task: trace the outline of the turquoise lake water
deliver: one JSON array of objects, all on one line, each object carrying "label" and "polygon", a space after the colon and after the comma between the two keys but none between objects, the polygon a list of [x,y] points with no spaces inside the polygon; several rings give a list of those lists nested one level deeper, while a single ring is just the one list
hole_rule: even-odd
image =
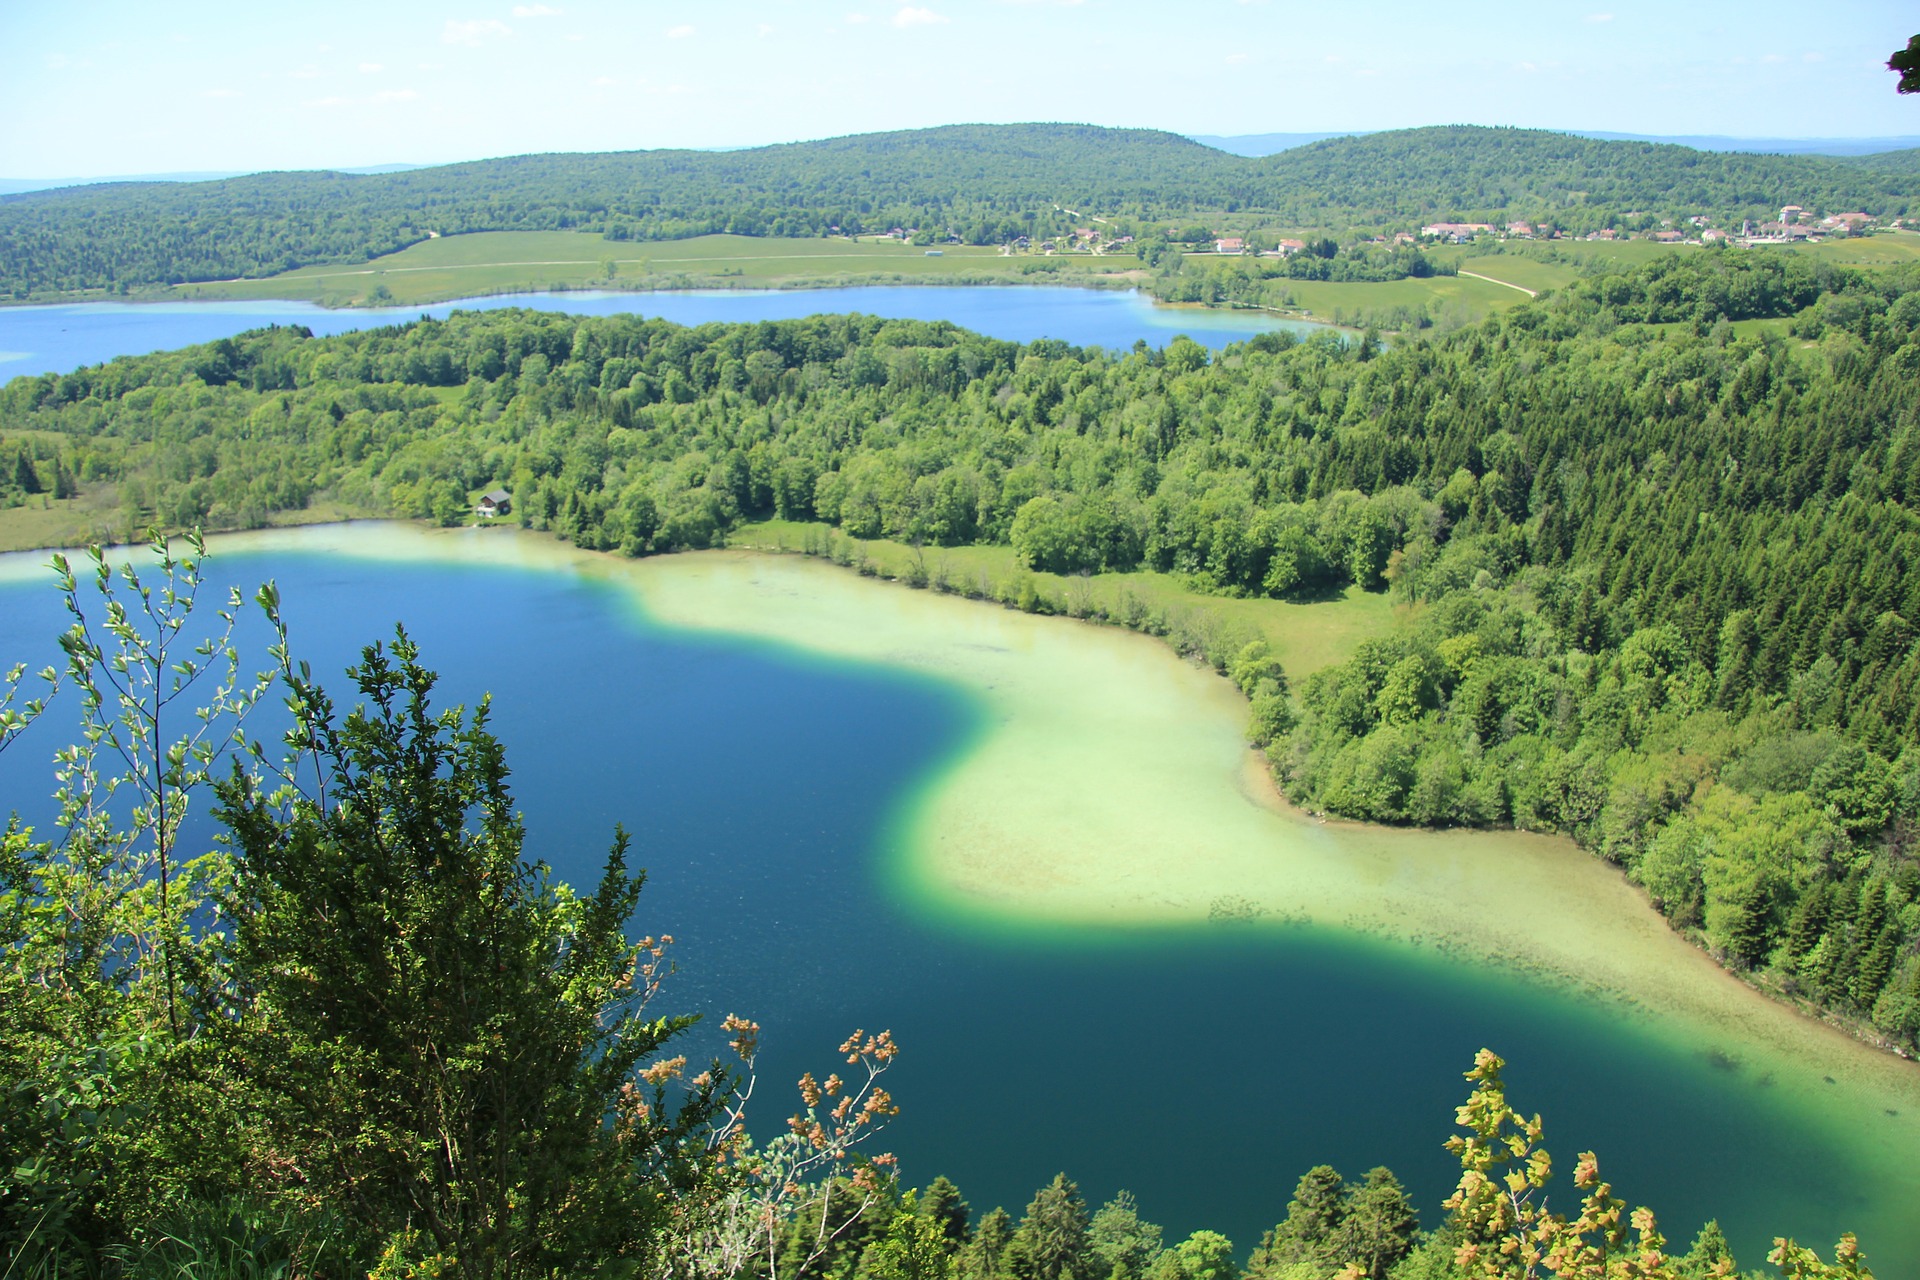
[{"label": "turquoise lake water", "polygon": [[455,309],[480,310],[522,306],[587,315],[638,314],[689,325],[794,318],[821,313],[860,312],[893,318],[949,321],[999,339],[1025,342],[1045,338],[1124,351],[1140,340],[1159,348],[1181,332],[1214,349],[1270,330],[1325,331],[1326,326],[1282,320],[1256,312],[1161,307],[1135,292],[1061,287],[983,286],[953,287],[882,286],[824,290],[637,292],[572,291],[505,294],[422,307],[329,310],[309,303],[286,301],[236,302],[105,303],[0,308],[0,380],[23,374],[63,373],[121,355],[136,355],[201,343],[270,325],[304,325],[320,336],[407,322],[425,315],[443,318]]},{"label": "turquoise lake water", "polygon": [[[775,1132],[799,1072],[832,1067],[831,1047],[855,1027],[892,1027],[904,1050],[890,1084],[905,1110],[885,1140],[914,1184],[950,1175],[980,1214],[998,1202],[1016,1213],[1057,1169],[1069,1172],[1094,1204],[1127,1187],[1174,1238],[1204,1226],[1228,1233],[1243,1254],[1280,1215],[1298,1174],[1324,1161],[1353,1178],[1382,1163],[1401,1175],[1431,1226],[1458,1168],[1442,1149],[1474,1050],[1492,1044],[1506,1056],[1515,1103],[1545,1113],[1562,1198],[1575,1153],[1594,1147],[1620,1195],[1655,1207],[1670,1238],[1687,1241],[1707,1215],[1721,1218],[1746,1265],[1757,1265],[1775,1231],[1828,1245],[1842,1228],[1858,1227],[1883,1278],[1920,1272],[1912,1229],[1873,1232],[1908,1215],[1854,1175],[1842,1144],[1757,1101],[1752,1082],[1657,1043],[1610,1014],[1484,968],[1391,950],[1330,931],[1214,928],[1149,932],[1025,928],[983,932],[893,892],[899,820],[912,798],[979,729],[979,709],[962,690],[932,681],[654,625],[619,591],[575,573],[373,562],[312,554],[231,554],[209,565],[220,582],[279,581],[297,654],[326,676],[404,619],[451,705],[491,692],[533,852],[569,878],[591,883],[617,820],[634,834],[635,862],[650,869],[636,927],[676,935],[679,966],[663,1008],[752,1015],[767,1027],[759,1132]],[[52,589],[0,584],[0,665],[53,661],[62,610]],[[43,820],[58,727],[44,723],[0,760],[0,806]]]}]

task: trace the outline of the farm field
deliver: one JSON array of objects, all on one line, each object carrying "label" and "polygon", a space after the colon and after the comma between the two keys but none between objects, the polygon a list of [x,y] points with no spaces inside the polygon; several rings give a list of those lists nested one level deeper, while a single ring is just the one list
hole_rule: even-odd
[{"label": "farm field", "polygon": [[1539,293],[1564,286],[1580,276],[1580,268],[1572,264],[1539,261],[1519,254],[1497,254],[1464,258],[1458,264],[1460,270],[1474,273]]},{"label": "farm field", "polygon": [[677,241],[617,242],[582,233],[558,232],[487,232],[436,238],[366,263],[314,266],[256,280],[177,286],[171,296],[190,299],[291,299],[333,305],[426,303],[496,293],[554,288],[789,287],[800,284],[905,282],[920,283],[984,279],[1002,283],[1028,280],[1061,283],[1133,278],[1138,260],[1120,255],[1005,256],[996,247],[941,246],[936,257],[925,248],[885,239],[777,239],[718,234]]},{"label": "farm field", "polygon": [[1476,318],[1526,302],[1526,294],[1498,283],[1466,277],[1436,276],[1375,283],[1345,283],[1310,281],[1284,281],[1285,289],[1311,318],[1349,324],[1366,312],[1425,307],[1431,315],[1452,310]]},{"label": "farm field", "polygon": [[1881,232],[1865,238],[1830,240],[1801,251],[1814,253],[1839,265],[1864,266],[1901,265],[1920,261],[1920,232]]}]

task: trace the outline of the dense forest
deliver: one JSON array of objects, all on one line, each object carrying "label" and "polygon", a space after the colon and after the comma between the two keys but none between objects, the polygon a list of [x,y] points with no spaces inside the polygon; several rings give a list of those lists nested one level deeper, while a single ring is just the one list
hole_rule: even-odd
[{"label": "dense forest", "polygon": [[1023,234],[1060,234],[1096,215],[1147,232],[1155,221],[1205,215],[1338,230],[1357,225],[1411,225],[1434,218],[1551,218],[1577,230],[1609,225],[1629,213],[1763,218],[1790,202],[1826,211],[1863,209],[1886,217],[1907,212],[1915,193],[1911,156],[1834,158],[1710,153],[1669,145],[1587,139],[1544,131],[1458,127],[1407,130],[1328,140],[1259,159],[1229,155],[1166,132],[1038,124],[954,126],[725,152],[668,151],[515,157],[385,174],[278,173],[200,183],[113,183],[0,197],[0,295],[20,299],[57,292],[262,276],[305,265],[362,261],[438,235],[487,230],[578,230],[620,240],[675,239],[714,232],[783,237],[918,228],[974,244],[1000,244]]},{"label": "dense forest", "polygon": [[1848,158],[1849,162],[1859,164],[1889,174],[1911,174],[1920,171],[1920,148],[1911,148],[1902,150]]},{"label": "dense forest", "polygon": [[[1253,669],[1254,731],[1290,794],[1306,806],[1379,821],[1564,830],[1646,886],[1670,921],[1770,990],[1816,1003],[1909,1050],[1920,1043],[1920,579],[1920,279],[1728,251],[1603,275],[1470,329],[1393,345],[1267,335],[1213,357],[1192,341],[1123,353],[993,341],[949,326],[845,316],[728,327],[497,311],[318,340],[286,328],[0,388],[0,501],[58,502],[60,492],[117,490],[121,527],[248,527],[325,497],[353,509],[459,522],[479,489],[505,485],[525,525],[626,555],[717,545],[740,520],[770,515],[926,545],[1008,543],[1031,568],[1063,575],[1150,567],[1214,593],[1308,599],[1356,587],[1420,605],[1418,625],[1288,689],[1283,673]],[[1791,315],[1789,338],[1735,336],[1730,317]]]}]

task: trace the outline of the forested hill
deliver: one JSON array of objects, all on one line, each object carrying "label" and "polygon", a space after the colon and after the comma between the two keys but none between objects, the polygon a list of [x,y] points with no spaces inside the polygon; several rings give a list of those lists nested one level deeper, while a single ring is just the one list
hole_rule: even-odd
[{"label": "forested hill", "polygon": [[673,239],[717,232],[775,236],[817,236],[836,226],[854,233],[936,223],[975,243],[1000,243],[1055,218],[1055,207],[1155,215],[1234,203],[1233,182],[1247,163],[1168,132],[1038,124],[952,127],[849,137],[728,152],[678,151],[527,155],[384,174],[273,173],[198,184],[125,184],[65,189],[0,198],[0,290],[9,293],[257,276],[318,262],[362,261],[438,234],[491,230],[579,229],[621,239]]},{"label": "forested hill", "polygon": [[1920,148],[1909,148],[1901,150],[1846,158],[1846,162],[1866,168],[1879,170],[1892,174],[1912,175],[1920,172]]},{"label": "forested hill", "polygon": [[18,299],[58,292],[259,276],[314,263],[363,261],[438,234],[478,231],[575,229],[619,239],[670,239],[717,232],[785,237],[918,226],[988,245],[1028,232],[1053,233],[1097,217],[1136,226],[1162,219],[1265,219],[1290,226],[1409,225],[1428,219],[1566,216],[1571,226],[1599,225],[1625,211],[1762,217],[1786,204],[1893,214],[1908,211],[1920,182],[1912,166],[1810,156],[1725,155],[1656,144],[1594,140],[1541,131],[1453,126],[1330,140],[1258,160],[1229,155],[1169,133],[1056,124],[962,126],[841,138],[730,152],[662,151],[521,156],[387,174],[279,173],[192,184],[138,182],[0,196],[0,294]]},{"label": "forested hill", "polygon": [[1780,206],[1791,203],[1838,212],[1841,205],[1892,214],[1910,208],[1920,193],[1910,167],[1897,165],[1884,172],[1876,157],[1839,158],[1698,151],[1679,145],[1594,139],[1550,131],[1450,126],[1385,132],[1325,140],[1265,159],[1257,201],[1299,220],[1315,209],[1335,210],[1350,218],[1388,220],[1455,215],[1525,215],[1589,209],[1777,217]]}]

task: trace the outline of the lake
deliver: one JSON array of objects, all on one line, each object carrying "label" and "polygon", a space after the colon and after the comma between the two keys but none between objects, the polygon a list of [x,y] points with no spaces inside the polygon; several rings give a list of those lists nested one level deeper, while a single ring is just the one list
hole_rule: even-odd
[{"label": "lake", "polygon": [[637,314],[689,325],[796,318],[826,312],[860,312],[891,318],[949,321],[995,338],[1024,342],[1053,337],[1075,345],[1127,350],[1138,340],[1159,348],[1182,332],[1213,349],[1279,328],[1303,334],[1329,331],[1327,326],[1281,319],[1258,312],[1160,306],[1138,292],[1061,287],[985,286],[878,286],[820,290],[646,292],[580,291],[505,294],[426,306],[380,309],[329,309],[294,301],[114,303],[0,307],[0,380],[24,374],[64,373],[122,355],[137,355],[207,342],[268,325],[303,325],[322,336],[474,310],[520,306],[587,315]]},{"label": "lake", "polygon": [[[1124,1186],[1175,1236],[1213,1227],[1245,1251],[1280,1217],[1298,1174],[1324,1161],[1354,1179],[1377,1163],[1397,1170],[1432,1226],[1458,1168],[1442,1148],[1476,1048],[1503,1053],[1516,1106],[1544,1113],[1560,1204],[1575,1154],[1592,1147],[1619,1195],[1653,1207],[1679,1246],[1716,1215],[1751,1266],[1778,1232],[1821,1245],[1852,1228],[1883,1277],[1919,1272],[1920,1071],[1765,1002],[1673,936],[1617,875],[1565,842],[1512,833],[1436,834],[1314,822],[1272,800],[1238,735],[1245,706],[1224,682],[1144,638],[876,583],[813,561],[725,552],[626,562],[506,529],[443,533],[361,524],[221,538],[211,566],[221,581],[279,580],[298,655],[328,674],[404,618],[451,704],[490,692],[535,851],[575,880],[594,875],[616,820],[628,826],[650,878],[636,925],[675,934],[680,966],[665,1007],[753,1015],[768,1028],[758,1132],[775,1132],[798,1072],[830,1067],[831,1047],[855,1027],[892,1027],[904,1049],[890,1084],[905,1110],[885,1140],[916,1185],[947,1173],[980,1213],[999,1202],[1017,1214],[1036,1187],[1064,1168],[1096,1205]],[[37,555],[0,557],[0,663],[49,661],[60,610]],[[58,733],[44,723],[0,761],[0,803],[35,809]]]}]

